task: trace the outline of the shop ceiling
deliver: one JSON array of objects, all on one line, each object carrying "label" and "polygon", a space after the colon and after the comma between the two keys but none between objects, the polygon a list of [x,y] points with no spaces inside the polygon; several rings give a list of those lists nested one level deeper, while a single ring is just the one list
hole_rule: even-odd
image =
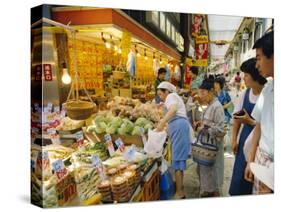
[{"label": "shop ceiling", "polygon": [[212,15],[208,15],[208,22],[209,34],[210,40],[215,41],[221,41],[219,40],[226,41],[224,45],[216,45],[215,43],[211,43],[210,46],[210,53],[211,63],[218,60],[223,59],[229,46],[235,35],[243,19],[243,17],[234,16]]}]

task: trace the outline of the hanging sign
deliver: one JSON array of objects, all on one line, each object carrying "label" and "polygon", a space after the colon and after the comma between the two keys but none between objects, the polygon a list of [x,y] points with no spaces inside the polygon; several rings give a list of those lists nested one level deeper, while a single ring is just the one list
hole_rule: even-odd
[{"label": "hanging sign", "polygon": [[52,81],[52,71],[51,64],[43,64],[44,77],[45,81]]},{"label": "hanging sign", "polygon": [[35,81],[41,81],[42,79],[42,66],[40,65],[36,65],[35,68]]},{"label": "hanging sign", "polygon": [[116,146],[117,144],[118,150],[120,150],[121,153],[124,153],[125,150],[125,146],[122,140],[120,139],[122,138],[118,138],[115,142]]}]

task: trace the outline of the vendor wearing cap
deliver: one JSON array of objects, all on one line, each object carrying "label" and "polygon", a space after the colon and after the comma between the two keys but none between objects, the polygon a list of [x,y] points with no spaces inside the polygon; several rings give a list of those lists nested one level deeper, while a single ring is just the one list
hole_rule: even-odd
[{"label": "vendor wearing cap", "polygon": [[157,127],[157,131],[162,131],[168,123],[168,130],[171,141],[172,157],[172,166],[175,171],[176,183],[176,190],[175,199],[181,199],[185,198],[183,187],[183,173],[186,168],[186,161],[188,158],[190,151],[190,141],[192,130],[191,126],[187,117],[185,106],[183,101],[180,96],[176,93],[176,87],[168,82],[161,82],[157,88],[157,92],[160,98],[164,103],[165,109],[167,111],[163,119],[160,120]]}]

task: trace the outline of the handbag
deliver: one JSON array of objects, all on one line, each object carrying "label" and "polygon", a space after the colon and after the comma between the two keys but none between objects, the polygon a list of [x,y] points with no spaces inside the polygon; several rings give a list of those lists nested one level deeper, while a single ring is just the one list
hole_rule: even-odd
[{"label": "handbag", "polygon": [[204,127],[199,133],[195,143],[191,144],[192,146],[192,153],[193,161],[196,162],[201,165],[208,166],[210,167],[214,165],[216,158],[218,150],[218,148],[214,143],[214,138],[212,138],[208,132],[208,127]]}]

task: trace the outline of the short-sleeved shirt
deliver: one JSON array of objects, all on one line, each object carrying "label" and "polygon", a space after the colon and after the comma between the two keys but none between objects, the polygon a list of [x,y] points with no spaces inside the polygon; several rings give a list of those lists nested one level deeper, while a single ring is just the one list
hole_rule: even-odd
[{"label": "short-sleeved shirt", "polygon": [[176,105],[177,109],[176,116],[184,117],[187,118],[187,116],[185,106],[183,101],[181,97],[176,93],[169,93],[165,101],[165,106],[168,111],[171,106],[172,105]]},{"label": "short-sleeved shirt", "polygon": [[[239,96],[235,104],[234,110],[234,114],[235,113],[243,109],[243,104],[246,92],[246,90],[244,90]],[[254,96],[253,91],[254,90],[250,89],[249,98],[250,103],[255,104],[256,104],[257,100],[259,96],[260,95],[255,95]]]},{"label": "short-sleeved shirt", "polygon": [[259,147],[266,152],[273,158],[274,158],[274,84],[273,80],[270,80],[265,86],[262,91],[257,101],[252,113],[252,117],[258,122],[260,123],[261,127],[261,135],[259,143]]}]

